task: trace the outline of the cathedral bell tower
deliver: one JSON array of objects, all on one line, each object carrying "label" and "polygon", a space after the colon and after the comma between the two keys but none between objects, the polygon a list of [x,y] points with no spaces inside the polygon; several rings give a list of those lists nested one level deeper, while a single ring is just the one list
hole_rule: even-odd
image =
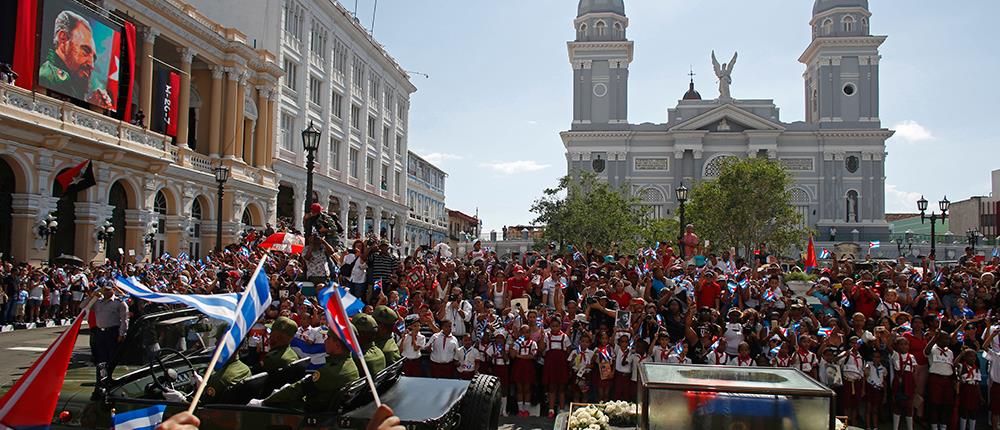
[{"label": "cathedral bell tower", "polygon": [[872,36],[870,30],[870,13],[867,0],[815,0],[811,24],[812,30],[812,42],[798,60],[807,66],[804,74],[807,123],[819,123],[822,127],[838,128],[844,122],[852,128],[879,128],[879,48],[885,40],[886,36]]},{"label": "cathedral bell tower", "polygon": [[574,112],[572,130],[611,130],[627,128],[628,67],[633,58],[633,43],[625,38],[629,20],[625,15],[624,0],[580,0],[577,17],[574,21],[576,32],[576,40],[568,43],[569,58],[574,72]]}]

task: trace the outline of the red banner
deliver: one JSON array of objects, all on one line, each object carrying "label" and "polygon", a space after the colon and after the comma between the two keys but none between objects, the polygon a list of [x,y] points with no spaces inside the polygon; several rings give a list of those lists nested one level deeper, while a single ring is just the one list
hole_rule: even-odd
[{"label": "red banner", "polygon": [[17,8],[17,19],[13,63],[13,70],[19,75],[15,85],[28,90],[33,90],[36,71],[36,30],[38,6],[37,0],[19,0]]},{"label": "red banner", "polygon": [[153,110],[152,125],[154,130],[172,137],[176,137],[177,131],[180,75],[177,72],[162,70],[157,73],[156,85],[154,89]]},{"label": "red banner", "polygon": [[123,120],[129,123],[132,119],[132,111],[133,83],[135,67],[136,31],[135,25],[126,21],[124,25],[125,49],[125,56],[127,75],[124,81],[126,86],[125,91]]}]

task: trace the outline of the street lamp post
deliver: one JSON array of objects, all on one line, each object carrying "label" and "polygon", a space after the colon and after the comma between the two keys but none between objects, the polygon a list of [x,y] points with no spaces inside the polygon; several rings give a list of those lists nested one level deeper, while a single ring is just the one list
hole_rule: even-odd
[{"label": "street lamp post", "polygon": [[106,242],[112,238],[115,231],[110,219],[107,219],[102,225],[98,227],[97,232],[97,237],[98,241],[102,243],[102,247],[106,247]]},{"label": "street lamp post", "polygon": [[950,202],[945,195],[943,200],[939,201],[939,209],[942,211],[940,215],[932,211],[931,216],[926,216],[925,213],[928,207],[928,201],[923,196],[917,201],[918,209],[921,213],[921,222],[923,223],[926,219],[930,219],[931,229],[931,248],[930,255],[936,258],[935,233],[935,225],[938,220],[943,224],[947,217],[947,213],[950,206]]},{"label": "street lamp post", "polygon": [[[303,146],[306,152],[306,162],[307,176],[305,206],[304,204],[305,212],[304,213],[308,214],[312,203],[313,195],[313,173],[315,165],[315,154],[319,147],[319,142],[321,133],[311,120],[308,127],[302,131],[302,136]],[[307,234],[310,235],[312,231],[312,223],[311,220],[308,226],[303,226]]]},{"label": "street lamp post", "polygon": [[966,231],[969,245],[972,249],[973,253],[975,253],[975,249],[977,245],[978,239],[978,232],[974,229],[970,229]]},{"label": "street lamp post", "polygon": [[46,246],[50,245],[49,244],[49,237],[54,234],[55,234],[58,228],[58,222],[55,216],[51,212],[42,220],[41,220],[38,226],[38,235],[45,239]]},{"label": "street lamp post", "polygon": [[214,170],[215,178],[218,185],[217,192],[217,210],[216,219],[217,217],[215,248],[216,252],[222,252],[222,235],[223,203],[224,185],[227,181],[229,179],[230,169],[220,163]]},{"label": "street lamp post", "polygon": [[679,204],[679,234],[678,238],[679,254],[682,260],[686,259],[683,240],[685,228],[685,203],[688,198],[688,188],[681,183],[679,187],[675,189],[675,196]]}]

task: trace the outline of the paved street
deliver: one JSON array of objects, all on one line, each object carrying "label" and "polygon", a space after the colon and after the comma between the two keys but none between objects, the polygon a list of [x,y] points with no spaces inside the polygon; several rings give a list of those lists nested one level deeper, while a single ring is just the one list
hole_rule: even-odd
[{"label": "paved street", "polygon": [[[28,368],[32,363],[48,346],[54,339],[68,327],[53,327],[0,333],[0,353],[4,357],[0,362],[0,392],[5,392]],[[547,430],[552,428],[553,420],[540,417],[523,418],[519,417],[501,417],[501,430],[529,430],[542,429]],[[84,357],[89,355],[89,337],[84,329],[77,341],[74,352],[76,358]]]}]

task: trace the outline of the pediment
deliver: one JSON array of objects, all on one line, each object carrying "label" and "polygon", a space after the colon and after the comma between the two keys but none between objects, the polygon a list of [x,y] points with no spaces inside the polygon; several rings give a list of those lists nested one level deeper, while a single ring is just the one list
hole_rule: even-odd
[{"label": "pediment", "polygon": [[754,114],[729,103],[727,103],[681,123],[671,127],[670,131],[698,131],[721,132],[743,132],[749,130],[778,131],[785,130],[782,125]]}]

